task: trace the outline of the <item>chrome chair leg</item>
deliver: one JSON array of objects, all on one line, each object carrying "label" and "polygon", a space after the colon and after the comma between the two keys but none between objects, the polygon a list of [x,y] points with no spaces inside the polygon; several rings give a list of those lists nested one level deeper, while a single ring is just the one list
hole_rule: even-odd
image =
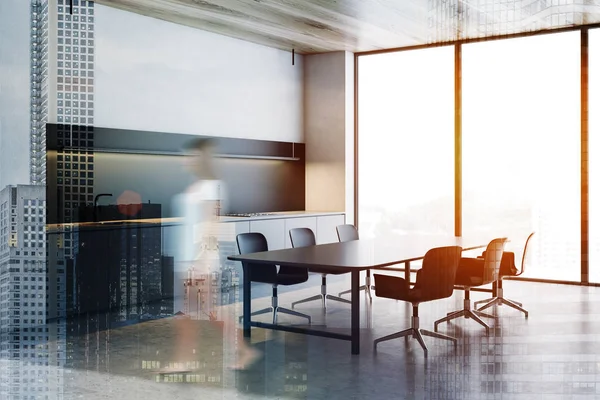
[{"label": "chrome chair leg", "polygon": [[297,301],[292,303],[292,310],[298,304],[304,303],[316,300],[319,300],[323,298],[324,297],[320,294],[308,298]]},{"label": "chrome chair leg", "polygon": [[428,330],[412,327],[402,331],[392,334],[385,336],[374,341],[374,349],[376,350],[378,343],[386,341],[403,337],[407,339],[411,336],[417,340],[421,346],[424,352],[425,356],[429,355],[427,346],[424,341],[423,336],[429,336],[435,338],[451,341],[457,346],[457,339],[453,337],[439,333],[430,331]]},{"label": "chrome chair leg", "polygon": [[[351,292],[351,289],[346,290],[341,292],[339,292],[338,296],[343,296],[341,295],[347,294]],[[363,285],[359,287],[359,291],[366,290],[364,291],[368,290],[368,287],[366,285]]]},{"label": "chrome chair leg", "polygon": [[326,299],[340,302],[344,303],[351,304],[351,301],[340,297],[328,294],[324,297],[326,297]]},{"label": "chrome chair leg", "polygon": [[476,315],[480,317],[489,318],[494,318],[492,319],[498,318],[497,316],[490,314],[482,312],[478,310],[472,310],[471,312]]},{"label": "chrome chair leg", "polygon": [[495,297],[490,297],[492,298],[483,299],[485,300],[480,300],[476,301],[473,303],[476,308],[478,304],[487,303],[497,298]]},{"label": "chrome chair leg", "polygon": [[524,306],[523,305],[522,303],[509,299],[505,299],[505,300],[517,305],[520,307]]},{"label": "chrome chair leg", "polygon": [[522,307],[522,306],[510,300],[504,299],[503,298],[503,303],[510,307],[519,311],[523,312],[526,318],[528,318],[528,311],[523,308]]},{"label": "chrome chair leg", "polygon": [[388,335],[374,340],[374,347],[376,350],[378,343],[390,340],[407,336],[412,336],[415,329],[411,328],[404,329],[405,330]]},{"label": "chrome chair leg", "polygon": [[480,312],[494,305],[499,305],[502,303],[502,299],[500,298],[495,298],[493,299],[481,307],[478,308],[477,311],[481,311]]},{"label": "chrome chair leg", "polygon": [[499,297],[495,297],[487,300],[489,301],[480,307],[476,309],[478,310],[476,311],[482,311],[494,305],[495,304],[497,304],[501,301],[497,298]]},{"label": "chrome chair leg", "polygon": [[437,332],[439,324],[443,322],[447,322],[460,317],[463,316],[466,318],[471,318],[483,326],[486,330],[486,334],[489,335],[489,331],[490,327],[482,320],[481,320],[479,316],[469,309],[465,309],[452,313],[441,319],[434,322],[434,331]]},{"label": "chrome chair leg", "polygon": [[488,325],[482,320],[476,314],[469,310],[468,313],[470,313],[471,318],[477,322],[481,325],[486,329],[486,335],[490,336],[489,335],[490,326]]},{"label": "chrome chair leg", "polygon": [[423,349],[425,357],[427,357],[428,353],[428,349],[425,343],[422,335],[419,329],[412,328],[413,330],[413,336],[419,343]]},{"label": "chrome chair leg", "polygon": [[[503,298],[495,298],[495,299],[486,304],[475,311],[479,313],[481,312],[481,311],[490,307],[495,304],[498,305],[506,305],[512,308],[522,312],[524,313],[526,318],[528,318],[528,311],[523,308],[521,303],[519,303]],[[489,316],[489,314],[485,314],[487,315],[482,315],[485,316]]]},{"label": "chrome chair leg", "polygon": [[310,325],[311,321],[311,316],[308,315],[303,313],[297,312],[297,311],[281,307],[278,307],[277,310],[279,312],[290,315],[306,318],[308,319],[308,322]]},{"label": "chrome chair leg", "polygon": [[439,323],[447,322],[460,317],[465,316],[466,312],[465,310],[459,310],[448,314],[447,316],[440,319],[434,322],[434,331],[437,332]]},{"label": "chrome chair leg", "polygon": [[333,295],[327,294],[326,274],[322,274],[321,294],[297,301],[292,303],[292,310],[298,304],[299,304],[315,300],[321,299],[322,305],[323,310],[326,310],[327,306],[326,300],[328,299],[340,302],[345,303],[351,304],[351,301]]},{"label": "chrome chair leg", "polygon": [[[271,306],[266,308],[265,308],[251,313],[250,316],[254,316],[263,314],[268,313],[269,313],[275,309]],[[243,319],[243,315],[239,317],[239,318],[240,323]]]},{"label": "chrome chair leg", "polygon": [[447,313],[447,316],[450,316],[455,314],[459,314],[463,311],[461,310],[457,310],[459,311],[455,311]]},{"label": "chrome chair leg", "polygon": [[445,340],[452,341],[456,346],[458,341],[457,338],[455,338],[451,336],[440,333],[427,330],[423,329],[420,329],[421,334],[423,335],[432,337]]},{"label": "chrome chair leg", "polygon": [[[365,285],[360,286],[358,290],[360,291],[364,290],[370,301],[372,302],[372,295],[371,290],[375,290],[375,287],[371,285],[371,277],[369,272],[367,272],[367,276],[365,278]],[[350,289],[343,291],[338,294],[340,297],[345,294],[351,293],[351,289]]]}]

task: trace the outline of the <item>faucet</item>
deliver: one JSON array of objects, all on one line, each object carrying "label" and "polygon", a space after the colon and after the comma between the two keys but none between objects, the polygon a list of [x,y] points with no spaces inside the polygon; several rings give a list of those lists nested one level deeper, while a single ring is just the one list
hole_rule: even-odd
[{"label": "faucet", "polygon": [[110,193],[102,193],[97,195],[96,195],[94,199],[93,218],[93,222],[98,222],[97,219],[97,203],[99,198],[102,197],[111,197],[114,195]]}]

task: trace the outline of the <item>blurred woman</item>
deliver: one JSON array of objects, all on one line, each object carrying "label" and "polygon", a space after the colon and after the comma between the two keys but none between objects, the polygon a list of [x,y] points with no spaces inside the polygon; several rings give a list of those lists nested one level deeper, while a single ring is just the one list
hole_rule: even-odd
[{"label": "blurred woman", "polygon": [[[229,368],[236,369],[244,369],[254,362],[260,356],[259,352],[248,345],[243,337],[241,330],[236,327],[235,317],[230,317],[231,313],[225,312],[219,312],[217,305],[212,301],[213,297],[210,292],[213,288],[211,283],[212,275],[220,273],[219,250],[217,245],[221,230],[219,219],[220,214],[226,200],[224,183],[218,179],[213,156],[214,143],[211,139],[200,138],[189,143],[186,150],[189,155],[185,159],[186,167],[195,177],[196,181],[189,186],[183,194],[181,201],[183,220],[184,234],[180,239],[180,264],[188,273],[188,281],[207,279],[207,284],[203,285],[208,294],[198,293],[196,300],[196,319],[203,319],[213,321],[218,321],[220,315],[223,320],[225,333],[234,329],[236,334],[233,338],[237,353],[237,363]],[[180,342],[183,347],[187,347],[184,343],[192,343],[200,338],[191,337],[192,329],[186,328],[186,323],[183,319],[179,321]]]}]

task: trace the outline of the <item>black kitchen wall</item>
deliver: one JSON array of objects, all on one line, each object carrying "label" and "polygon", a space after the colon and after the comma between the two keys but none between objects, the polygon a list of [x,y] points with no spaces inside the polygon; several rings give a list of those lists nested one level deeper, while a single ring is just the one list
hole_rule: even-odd
[{"label": "black kitchen wall", "polygon": [[[48,224],[75,222],[76,210],[83,205],[103,205],[116,204],[120,195],[135,203],[138,195],[142,203],[160,204],[163,217],[178,216],[175,205],[176,199],[195,179],[184,167],[185,156],[182,150],[185,144],[198,136],[158,132],[138,131],[69,125],[47,124],[47,178]],[[232,213],[289,211],[305,210],[305,144],[257,140],[213,137],[216,143],[216,153],[223,156],[216,160],[220,177],[225,182],[227,197],[227,212]]]}]

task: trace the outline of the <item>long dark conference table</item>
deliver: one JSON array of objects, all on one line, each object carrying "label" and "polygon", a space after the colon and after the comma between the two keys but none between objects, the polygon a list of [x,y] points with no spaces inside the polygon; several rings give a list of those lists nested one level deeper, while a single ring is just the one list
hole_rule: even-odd
[{"label": "long dark conference table", "polygon": [[[359,284],[360,271],[383,268],[391,265],[404,264],[406,282],[410,282],[410,262],[422,259],[428,250],[436,247],[449,246],[461,246],[463,251],[486,247],[490,238],[441,237],[437,236],[403,236],[392,244],[386,244],[376,240],[359,240],[347,242],[326,244],[304,247],[229,256],[228,259],[243,262],[243,331],[245,337],[251,337],[251,326],[270,329],[351,341],[351,354],[360,354],[360,323]],[[322,266],[351,274],[351,325],[350,334],[344,334],[295,326],[287,326],[261,322],[251,320],[251,283],[247,269],[252,267],[254,263],[270,264],[307,268],[314,266]]]}]

